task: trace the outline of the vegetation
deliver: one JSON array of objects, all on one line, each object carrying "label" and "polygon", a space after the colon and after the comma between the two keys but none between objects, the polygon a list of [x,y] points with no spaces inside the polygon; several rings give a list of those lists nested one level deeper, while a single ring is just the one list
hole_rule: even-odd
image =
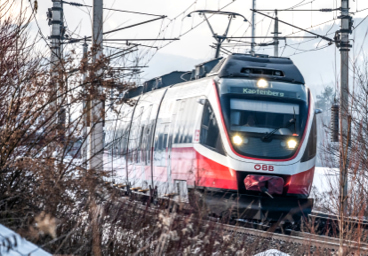
[{"label": "vegetation", "polygon": [[328,111],[333,103],[337,100],[334,89],[332,86],[326,86],[321,93],[316,96],[316,107],[321,109],[324,111]]},{"label": "vegetation", "polygon": [[[129,201],[127,197],[123,197],[122,191],[106,183],[104,179],[108,175],[100,170],[86,169],[86,163],[76,158],[82,147],[71,153],[71,146],[80,139],[84,145],[86,123],[85,118],[90,109],[82,106],[92,97],[99,97],[103,100],[114,100],[116,95],[110,93],[109,88],[116,85],[123,91],[134,85],[126,75],[113,68],[111,58],[103,57],[94,64],[89,64],[90,52],[83,58],[72,50],[60,61],[56,72],[50,73],[48,57],[36,47],[39,36],[32,37],[28,27],[35,13],[28,9],[22,9],[9,15],[9,10],[14,6],[14,1],[7,0],[0,3],[0,197],[0,223],[18,232],[23,236],[55,254],[90,255],[251,255],[267,249],[270,240],[227,233],[220,224],[209,222],[204,208],[194,209],[192,214],[184,214],[173,206],[170,211],[157,207],[149,208],[144,204]],[[337,162],[348,166],[350,174],[349,216],[359,218],[367,217],[367,207],[368,193],[366,184],[368,169],[367,153],[368,111],[368,75],[363,68],[358,75],[359,85],[352,97],[352,146],[349,152],[349,161]],[[317,96],[317,107],[327,110],[333,99],[333,87],[326,87],[321,95]],[[361,228],[345,224],[342,229],[345,238],[361,241],[365,238]],[[274,244],[284,251],[311,254],[310,248]],[[326,152],[337,157],[328,159],[333,165],[343,149],[326,145]],[[336,188],[331,200],[338,201]],[[60,113],[60,109],[69,110],[68,115]],[[324,255],[323,251],[316,250],[315,254]],[[57,91],[57,87],[62,88],[61,93]],[[103,84],[102,89],[95,87]],[[103,73],[95,72],[104,69]]]}]

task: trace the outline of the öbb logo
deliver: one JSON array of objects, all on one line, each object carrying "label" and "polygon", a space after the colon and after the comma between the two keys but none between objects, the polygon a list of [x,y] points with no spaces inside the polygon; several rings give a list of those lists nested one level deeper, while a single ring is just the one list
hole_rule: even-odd
[{"label": "\u00f6bb logo", "polygon": [[258,170],[267,171],[274,171],[274,166],[270,165],[264,165],[256,164],[255,166],[254,164],[254,169],[258,171]]}]

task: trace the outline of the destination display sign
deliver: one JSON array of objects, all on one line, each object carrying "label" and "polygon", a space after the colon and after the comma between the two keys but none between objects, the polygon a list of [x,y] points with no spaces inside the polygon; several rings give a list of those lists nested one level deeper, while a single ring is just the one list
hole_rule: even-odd
[{"label": "destination display sign", "polygon": [[284,97],[289,98],[297,98],[295,92],[288,92],[275,90],[269,89],[250,88],[238,87],[230,87],[230,92],[233,93],[239,93],[249,95],[257,95],[268,96],[284,98]]},{"label": "destination display sign", "polygon": [[269,90],[264,90],[247,88],[243,88],[243,93],[246,94],[254,94],[265,95],[270,96],[283,97],[285,96],[284,92],[280,92]]}]

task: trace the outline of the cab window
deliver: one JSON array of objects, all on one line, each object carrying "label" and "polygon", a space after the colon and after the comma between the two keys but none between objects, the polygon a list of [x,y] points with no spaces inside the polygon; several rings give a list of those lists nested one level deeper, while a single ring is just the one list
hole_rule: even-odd
[{"label": "cab window", "polygon": [[222,143],[218,125],[215,115],[211,106],[207,100],[204,106],[203,114],[201,123],[200,144],[201,144],[221,154],[225,155]]}]

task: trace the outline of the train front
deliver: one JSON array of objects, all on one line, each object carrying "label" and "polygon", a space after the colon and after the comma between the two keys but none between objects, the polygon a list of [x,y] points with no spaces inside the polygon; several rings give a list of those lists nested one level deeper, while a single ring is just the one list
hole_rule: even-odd
[{"label": "train front", "polygon": [[217,97],[219,101],[223,126],[223,134],[226,139],[223,143],[227,153],[229,168],[236,173],[237,186],[238,190],[237,213],[242,212],[246,217],[254,219],[268,219],[277,220],[286,218],[295,221],[311,212],[314,200],[308,199],[313,181],[316,151],[316,125],[314,104],[309,89],[305,87],[304,80],[299,71],[289,59],[261,57],[248,57],[236,55],[226,61],[218,75],[221,78],[216,81]]}]

